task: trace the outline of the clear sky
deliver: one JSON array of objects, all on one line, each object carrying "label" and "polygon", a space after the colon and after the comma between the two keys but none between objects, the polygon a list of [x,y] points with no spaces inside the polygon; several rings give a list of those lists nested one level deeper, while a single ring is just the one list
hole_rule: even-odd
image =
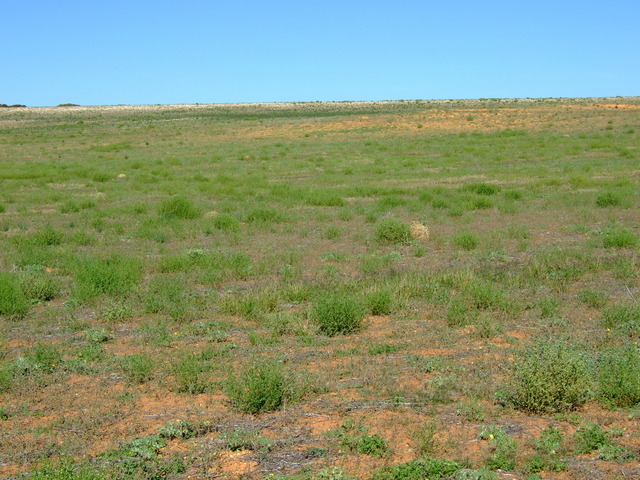
[{"label": "clear sky", "polygon": [[640,0],[537,0],[403,0],[245,1],[33,0],[0,0],[0,103],[44,106],[71,103],[87,105],[369,100],[474,98],[640,96]]}]

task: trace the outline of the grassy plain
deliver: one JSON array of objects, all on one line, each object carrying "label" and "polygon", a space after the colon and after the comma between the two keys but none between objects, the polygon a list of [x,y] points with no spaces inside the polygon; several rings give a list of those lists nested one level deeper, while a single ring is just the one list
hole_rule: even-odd
[{"label": "grassy plain", "polygon": [[489,478],[602,479],[640,477],[640,280],[640,99],[634,98],[250,105],[0,109],[0,477],[45,479],[162,478],[339,479]]}]

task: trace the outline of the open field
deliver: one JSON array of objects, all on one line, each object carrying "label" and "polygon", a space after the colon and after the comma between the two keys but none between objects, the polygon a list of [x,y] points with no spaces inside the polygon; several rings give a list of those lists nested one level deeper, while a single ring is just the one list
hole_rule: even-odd
[{"label": "open field", "polygon": [[48,479],[224,478],[325,480],[364,479],[607,479],[640,477],[640,98],[441,101],[108,107],[0,108],[0,477]]}]

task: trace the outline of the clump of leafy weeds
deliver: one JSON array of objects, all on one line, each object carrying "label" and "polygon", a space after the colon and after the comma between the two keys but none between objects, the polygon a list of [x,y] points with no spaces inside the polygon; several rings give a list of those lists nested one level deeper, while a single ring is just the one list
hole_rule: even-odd
[{"label": "clump of leafy weeds", "polygon": [[390,454],[389,448],[383,438],[376,434],[372,435],[368,435],[368,429],[361,423],[356,424],[352,419],[348,419],[340,428],[333,433],[339,441],[342,446],[352,451],[368,455],[379,457],[384,457]]},{"label": "clump of leafy weeds", "polygon": [[618,206],[621,204],[621,200],[619,196],[614,193],[610,192],[606,192],[601,194],[597,197],[595,202],[598,207],[603,207]]},{"label": "clump of leafy weeds", "polygon": [[515,440],[508,435],[501,429],[494,426],[483,428],[480,434],[480,438],[489,441],[490,451],[491,452],[485,463],[488,468],[495,470],[499,469],[504,470],[514,470],[516,466],[516,458],[518,446]]},{"label": "clump of leafy weeds", "polygon": [[281,364],[274,361],[264,360],[256,363],[246,369],[238,376],[232,374],[227,382],[226,389],[227,394],[233,403],[242,411],[253,414],[270,411],[277,410],[285,405],[298,399],[301,395],[301,390],[290,373],[285,371]]},{"label": "clump of leafy weeds", "polygon": [[30,307],[29,302],[22,289],[18,280],[14,275],[0,271],[0,315],[4,315],[10,318],[20,319],[26,315]]},{"label": "clump of leafy weeds", "polygon": [[461,465],[456,462],[447,460],[428,457],[425,457],[408,462],[384,467],[376,472],[371,478],[371,480],[409,480],[432,479],[432,480],[456,478],[453,476],[462,469]]},{"label": "clump of leafy weeds", "polygon": [[539,439],[535,441],[534,446],[536,452],[534,456],[530,458],[525,469],[531,473],[535,473],[543,471],[561,471],[567,469],[567,461],[560,456],[564,452],[563,443],[563,435],[561,431],[550,425],[548,428],[543,430]]},{"label": "clump of leafy weeds", "polygon": [[475,233],[471,232],[466,232],[462,231],[464,232],[459,232],[454,235],[452,241],[453,245],[467,251],[473,250],[477,248],[479,244],[479,238]]},{"label": "clump of leafy weeds", "polygon": [[201,212],[199,208],[197,208],[193,202],[184,196],[179,195],[167,199],[162,202],[159,207],[159,213],[163,218],[170,219],[194,219],[201,216]]},{"label": "clump of leafy weeds", "polygon": [[375,228],[375,237],[377,241],[383,244],[406,244],[410,243],[411,237],[411,233],[410,226],[400,220],[393,218],[385,218],[378,222]]},{"label": "clump of leafy weeds", "polygon": [[568,344],[561,342],[539,342],[516,354],[510,381],[506,392],[498,393],[502,400],[518,409],[534,413],[553,413],[571,410],[583,405],[589,397],[591,390],[591,377],[587,362],[583,354]]},{"label": "clump of leafy weeds", "polygon": [[362,303],[352,295],[348,295],[335,292],[331,292],[322,296],[314,303],[313,310],[313,318],[318,325],[321,332],[329,336],[342,335],[359,331],[362,327],[362,323],[365,312]]},{"label": "clump of leafy weeds", "polygon": [[616,407],[631,407],[640,403],[640,350],[635,346],[629,346],[611,349],[604,352],[599,363],[599,397],[607,404]]},{"label": "clump of leafy weeds", "polygon": [[138,285],[142,278],[143,269],[140,260],[120,255],[113,255],[105,258],[86,258],[79,261],[76,270],[76,294],[81,301],[88,301],[102,294],[116,297],[125,295]]}]

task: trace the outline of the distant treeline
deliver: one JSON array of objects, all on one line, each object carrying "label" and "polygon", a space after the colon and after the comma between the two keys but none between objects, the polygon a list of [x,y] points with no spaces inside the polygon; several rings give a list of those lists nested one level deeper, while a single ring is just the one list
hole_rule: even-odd
[{"label": "distant treeline", "polygon": [[4,104],[0,104],[0,108],[26,108],[26,105],[18,104],[10,105]]}]

